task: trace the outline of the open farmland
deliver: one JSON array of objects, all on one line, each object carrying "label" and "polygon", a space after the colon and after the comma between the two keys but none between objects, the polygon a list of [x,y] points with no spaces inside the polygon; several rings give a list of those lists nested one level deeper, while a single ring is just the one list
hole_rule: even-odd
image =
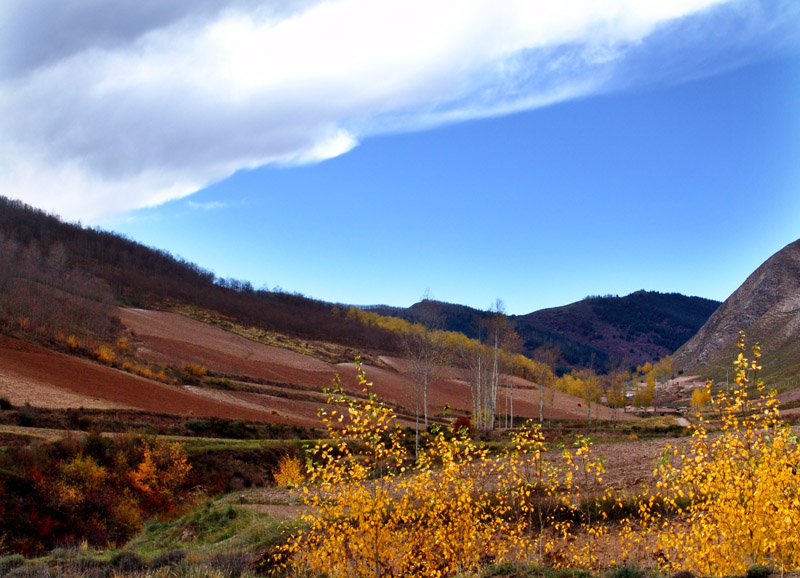
[{"label": "open farmland", "polygon": [[256,410],[225,402],[218,401],[194,394],[186,389],[167,385],[139,377],[82,359],[47,350],[39,346],[0,335],[0,394],[15,405],[29,404],[33,407],[133,408],[149,411],[227,418],[266,420],[273,418],[266,411]]},{"label": "open farmland", "polygon": [[[50,408],[123,409],[315,426],[317,410],[326,400],[322,391],[338,373],[345,387],[353,388],[356,369],[353,363],[331,363],[293,351],[252,341],[244,337],[175,313],[132,309],[118,309],[119,315],[140,359],[164,367],[190,364],[203,367],[216,379],[214,388],[203,382],[181,386],[164,384],[87,360],[52,351],[37,345],[8,337],[0,337],[0,395],[14,404]],[[406,424],[410,424],[415,398],[414,382],[408,362],[398,357],[381,356],[382,367],[367,367],[368,378],[375,383],[374,392],[393,406]],[[471,405],[469,385],[462,370],[442,368],[429,388],[431,415],[441,417],[445,405],[455,415],[468,413]],[[533,418],[539,414],[539,385],[514,376],[514,414]],[[552,414],[553,419],[586,419],[585,401],[556,391]],[[606,407],[593,405],[592,415],[601,419],[611,419],[611,412]],[[224,379],[227,385],[222,389],[218,384]]]},{"label": "open farmland", "polygon": [[[295,419],[316,419],[316,409],[325,401],[320,391],[330,385],[334,375],[340,374],[344,388],[354,388],[356,369],[353,363],[328,363],[311,356],[249,340],[244,337],[175,313],[121,308],[119,315],[131,335],[140,355],[150,361],[164,365],[190,363],[204,366],[211,374],[225,377],[245,391],[214,391],[191,388],[198,395],[218,396],[224,393],[226,401],[248,407],[258,406],[268,410],[276,410]],[[399,414],[409,419],[415,402],[414,380],[409,362],[397,357],[383,356],[379,359],[386,367],[367,367],[367,373],[377,395],[397,408]],[[446,405],[455,414],[468,412],[471,406],[469,385],[462,370],[441,368],[429,391],[431,415],[440,415]],[[540,387],[532,382],[514,376],[514,415],[529,417],[538,416]],[[555,391],[553,419],[586,419],[586,408],[581,399]],[[603,419],[612,419],[610,410],[601,406],[593,406],[592,415]]]}]

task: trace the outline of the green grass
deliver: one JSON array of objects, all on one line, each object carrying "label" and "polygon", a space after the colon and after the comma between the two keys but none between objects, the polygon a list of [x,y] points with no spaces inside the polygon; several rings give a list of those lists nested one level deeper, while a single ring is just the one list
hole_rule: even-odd
[{"label": "green grass", "polygon": [[125,548],[145,557],[151,557],[171,550],[184,549],[207,556],[235,552],[255,552],[277,543],[294,528],[294,524],[276,520],[267,514],[246,506],[235,504],[228,499],[219,498],[205,501],[182,516],[173,520],[149,522],[143,529]]},{"label": "green grass", "polygon": [[235,503],[237,495],[205,500],[178,517],[153,521],[146,524],[139,534],[121,548],[92,549],[87,547],[58,548],[41,557],[27,560],[17,555],[0,557],[0,576],[27,578],[91,578],[103,576],[121,576],[142,578],[247,578],[254,575],[253,567],[261,553],[284,540],[287,535],[298,527],[298,523],[280,521],[254,508]]}]

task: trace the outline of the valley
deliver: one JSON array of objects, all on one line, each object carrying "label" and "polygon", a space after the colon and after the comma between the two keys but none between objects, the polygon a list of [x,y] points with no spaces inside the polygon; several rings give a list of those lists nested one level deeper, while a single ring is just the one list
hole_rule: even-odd
[{"label": "valley", "polygon": [[[117,237],[76,227],[12,204],[0,242],[0,513],[14,523],[0,535],[0,571],[65,568],[66,576],[168,576],[174,566],[218,576],[270,575],[283,547],[312,567],[325,547],[323,538],[333,533],[359,544],[364,535],[335,525],[359,508],[383,521],[376,526],[395,536],[447,531],[413,516],[438,503],[452,522],[476,499],[471,523],[491,537],[458,554],[474,568],[492,569],[493,548],[525,549],[508,537],[527,533],[541,543],[536,564],[604,570],[621,563],[657,572],[668,553],[657,546],[665,537],[647,521],[665,516],[663,528],[686,523],[683,498],[664,491],[666,480],[708,447],[699,434],[725,440],[725,406],[747,391],[754,406],[773,407],[749,379],[755,370],[728,363],[728,381],[719,380],[718,370],[738,347],[727,333],[742,320],[763,345],[766,387],[779,383],[783,418],[760,425],[778,436],[800,416],[793,331],[800,327],[794,282],[797,243],[773,258],[726,303],[643,290],[624,297],[593,297],[568,305],[519,317],[426,300],[405,309],[332,304],[217,279],[201,268]],[[85,544],[62,559],[53,556],[61,544]],[[384,562],[400,568],[409,563],[393,549]],[[744,419],[772,419],[770,411],[746,413]],[[526,575],[519,556],[509,576]],[[432,567],[439,554],[420,543]],[[389,512],[405,512],[403,521],[389,523]],[[326,491],[320,475],[340,480]],[[717,380],[704,398],[706,376]],[[750,340],[738,350],[752,356]],[[705,457],[712,468],[723,455]]]}]

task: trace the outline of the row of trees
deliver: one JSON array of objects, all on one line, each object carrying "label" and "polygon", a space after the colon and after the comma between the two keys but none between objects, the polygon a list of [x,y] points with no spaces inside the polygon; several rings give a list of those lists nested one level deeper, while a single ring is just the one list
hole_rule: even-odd
[{"label": "row of trees", "polygon": [[716,435],[708,435],[709,424],[701,418],[690,438],[656,456],[652,483],[641,486],[632,494],[603,482],[604,461],[586,436],[578,436],[572,447],[561,448],[558,457],[546,455],[549,449],[538,424],[528,424],[512,434],[511,444],[500,455],[490,455],[485,447],[456,432],[435,431],[425,437],[419,455],[410,456],[392,411],[372,395],[365,374],[359,370],[359,384],[368,398],[350,398],[337,382],[322,416],[329,438],[307,449],[304,523],[269,560],[297,576],[315,576],[322,572],[331,576],[450,576],[480,570],[487,559],[595,571],[656,566],[667,575],[680,570],[703,576],[742,575],[755,564],[786,572],[800,571],[800,502],[797,496],[797,465],[800,461],[800,444],[789,426],[781,420],[774,392],[768,393],[758,378],[760,352],[756,346],[748,360],[742,335],[733,391],[721,389],[713,400]]},{"label": "row of trees", "polygon": [[416,322],[385,316],[353,307],[342,313],[349,319],[356,320],[366,326],[384,328],[400,336],[415,382],[415,395],[412,401],[418,427],[429,427],[429,386],[443,366],[460,367],[470,384],[472,424],[478,429],[489,430],[499,426],[514,427],[514,376],[538,383],[539,423],[544,424],[548,407],[551,423],[557,390],[581,398],[586,403],[587,421],[591,426],[594,410],[600,402],[613,409],[615,420],[619,410],[631,404],[637,407],[649,407],[656,401],[656,385],[665,383],[672,374],[672,358],[668,356],[654,364],[649,362],[633,371],[619,369],[602,376],[591,369],[575,370],[557,377],[556,368],[561,354],[557,348],[545,347],[537,349],[534,360],[516,352],[521,348],[521,339],[510,324],[502,301],[497,300],[487,313],[476,320],[472,339],[461,333],[442,330],[435,303],[425,298],[415,308]]},{"label": "row of trees", "polygon": [[418,309],[418,322],[414,323],[395,317],[389,317],[352,307],[344,315],[365,325],[384,328],[400,336],[403,344],[403,353],[409,361],[412,374],[415,380],[415,395],[414,404],[418,432],[420,424],[427,429],[430,420],[428,394],[432,381],[437,378],[441,367],[450,366],[462,369],[470,385],[473,425],[480,429],[493,429],[501,418],[502,425],[513,426],[514,382],[512,376],[517,376],[541,382],[547,382],[553,368],[514,352],[519,346],[519,337],[511,327],[505,315],[502,302],[498,300],[491,309],[491,314],[478,324],[475,338],[470,338],[461,333],[442,330],[432,302],[424,299]]}]

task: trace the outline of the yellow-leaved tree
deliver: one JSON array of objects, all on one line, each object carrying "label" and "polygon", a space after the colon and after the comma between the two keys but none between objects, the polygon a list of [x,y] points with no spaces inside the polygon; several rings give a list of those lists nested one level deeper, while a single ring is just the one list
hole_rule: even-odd
[{"label": "yellow-leaved tree", "polygon": [[[274,562],[289,567],[297,576],[362,577],[443,577],[477,570],[489,560],[523,557],[541,563],[554,552],[555,540],[567,540],[574,530],[592,525],[592,510],[583,511],[602,473],[602,464],[592,456],[589,438],[580,438],[574,449],[562,451],[565,465],[559,468],[542,458],[546,449],[539,425],[529,424],[514,434],[509,451],[490,457],[486,446],[475,443],[464,431],[438,427],[424,437],[416,458],[405,448],[413,446],[396,425],[394,411],[376,397],[359,364],[357,380],[363,395],[356,397],[344,391],[337,377],[329,393],[328,408],[319,412],[330,438],[307,449],[307,477],[302,489],[308,508],[303,516],[306,527],[290,538]],[[564,564],[592,557],[592,543],[576,551],[569,549],[562,556]]]},{"label": "yellow-leaved tree", "polygon": [[[736,385],[732,391],[720,391],[712,401],[720,422],[720,432],[710,433],[707,421],[700,416],[688,450],[674,449],[660,463],[658,486],[672,510],[680,513],[678,519],[661,528],[659,540],[672,565],[706,575],[716,576],[742,574],[750,565],[759,564],[794,571],[800,569],[800,478],[800,448],[797,437],[780,418],[775,392],[767,392],[758,376],[760,351],[757,345],[753,347],[752,360],[745,357],[745,337],[742,331],[738,343],[739,353],[735,361]],[[711,382],[706,390],[711,397]]]}]

